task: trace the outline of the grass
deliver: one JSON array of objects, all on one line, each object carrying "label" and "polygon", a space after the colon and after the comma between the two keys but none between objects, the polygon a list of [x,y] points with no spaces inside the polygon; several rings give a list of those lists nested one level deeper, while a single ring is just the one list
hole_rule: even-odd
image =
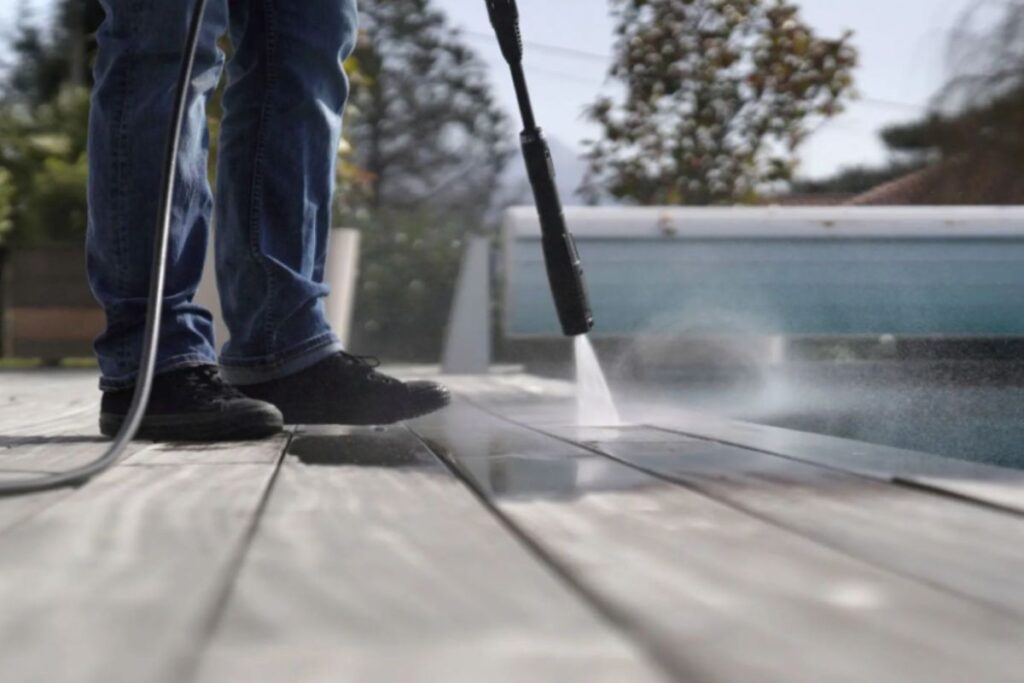
[{"label": "grass", "polygon": [[75,358],[67,358],[54,361],[49,359],[29,358],[0,358],[0,370],[14,370],[44,368],[56,368],[92,369],[97,367],[96,359],[87,357],[79,357]]}]

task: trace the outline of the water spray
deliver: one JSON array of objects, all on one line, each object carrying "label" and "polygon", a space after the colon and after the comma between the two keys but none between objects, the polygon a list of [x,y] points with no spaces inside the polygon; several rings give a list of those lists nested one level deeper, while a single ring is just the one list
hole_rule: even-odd
[{"label": "water spray", "polygon": [[520,30],[516,0],[486,0],[489,15],[505,59],[509,64],[524,128],[520,136],[526,166],[540,220],[542,235],[542,244],[549,282],[562,330],[566,336],[574,337],[588,333],[593,328],[593,318],[588,299],[580,258],[572,235],[567,228],[561,202],[555,182],[555,172],[549,148],[541,130],[536,124],[523,68],[523,43]]}]

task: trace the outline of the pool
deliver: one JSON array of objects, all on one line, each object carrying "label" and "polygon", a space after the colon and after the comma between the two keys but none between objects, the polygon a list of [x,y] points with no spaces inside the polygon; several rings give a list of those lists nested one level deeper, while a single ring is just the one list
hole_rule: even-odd
[{"label": "pool", "polygon": [[[1024,209],[911,209],[771,210],[759,209],[619,210],[577,208],[567,211],[586,270],[598,336],[629,336],[667,330],[686,335],[734,334],[804,336],[894,335],[899,336],[1024,336]],[[503,318],[505,335],[513,337],[556,336],[559,328],[549,296],[533,210],[511,210],[505,234]]]},{"label": "pool", "polygon": [[[637,420],[647,412],[683,406],[740,419],[978,461],[1024,468],[1024,227],[1024,209],[977,207],[891,208],[630,209],[574,208],[567,211],[586,270],[596,322],[594,338]],[[513,209],[505,222],[502,329],[507,339],[539,345],[559,335],[544,273],[534,210]]]}]

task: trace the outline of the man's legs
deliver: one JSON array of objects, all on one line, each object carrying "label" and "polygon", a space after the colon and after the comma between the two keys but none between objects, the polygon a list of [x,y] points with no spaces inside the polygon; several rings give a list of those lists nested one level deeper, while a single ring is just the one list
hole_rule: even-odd
[{"label": "man's legs", "polygon": [[[127,414],[140,361],[166,141],[193,2],[158,0],[102,0],[107,16],[98,33],[99,50],[89,129],[89,224],[87,240],[88,269],[91,288],[107,314],[107,328],[94,344],[102,372],[101,432],[111,437],[119,431]],[[257,438],[282,429],[282,415],[272,405],[246,397],[221,380],[217,372],[210,314],[192,302],[202,273],[212,202],[207,176],[206,98],[218,81],[223,58],[215,44],[226,25],[225,0],[213,0],[208,7],[197,52],[178,160],[156,378],[138,436],[157,439],[198,439]]]},{"label": "man's legs", "polygon": [[[99,48],[89,130],[89,219],[87,250],[90,285],[107,315],[107,328],[94,344],[102,372],[101,386],[105,391],[133,386],[139,363],[162,176],[162,165],[178,73],[192,4],[159,0],[102,0],[107,16],[98,33]],[[219,79],[222,57],[214,42],[224,26],[223,0],[211,1],[199,44],[178,164],[157,372],[165,372],[186,366],[216,363],[210,314],[193,302],[202,271],[212,204],[206,165],[207,139],[205,101]]]},{"label": "man's legs", "polygon": [[[250,397],[225,384],[211,368],[214,356],[209,314],[192,303],[202,268],[211,202],[206,180],[205,96],[215,86],[221,58],[213,42],[226,22],[224,0],[213,0],[204,28],[180,160],[166,302],[157,378],[142,434],[158,438],[222,438],[270,433],[281,428],[281,412],[289,422],[371,423],[390,422],[437,409],[449,401],[445,388],[426,382],[404,384],[375,372],[369,364],[344,353],[323,316],[324,268],[341,114],[349,88],[340,62],[355,46],[356,0],[229,0],[231,36],[236,51],[231,63],[222,130],[217,205],[218,285],[231,338],[221,357],[226,376]],[[96,344],[104,374],[101,428],[108,435],[118,430],[130,403],[130,388],[138,366],[160,173],[155,161],[161,157],[190,8],[154,0],[105,0],[108,18],[101,33],[91,152],[90,277],[95,293],[108,312],[108,329]]]},{"label": "man's legs", "polygon": [[231,5],[231,33],[236,52],[228,67],[229,84],[224,100],[226,114],[222,129],[218,178],[217,269],[223,310],[231,336],[220,357],[225,376],[249,396],[277,405],[288,423],[386,424],[432,411],[448,404],[448,390],[431,382],[403,383],[376,372],[371,364],[345,353],[324,317],[323,299],[329,291],[323,282],[339,136],[348,83],[341,64],[355,46],[357,17],[355,0],[250,0]]},{"label": "man's legs", "polygon": [[225,376],[235,384],[245,385],[279,378],[307,368],[342,349],[325,319],[323,301],[329,290],[323,283],[326,248],[330,227],[335,168],[343,110],[349,89],[341,62],[351,53],[356,39],[357,15],[355,0],[250,0],[230,3],[231,38],[236,51],[228,66],[229,84],[224,97],[225,115],[221,131],[218,176],[216,245],[218,286],[230,339],[220,358]]}]

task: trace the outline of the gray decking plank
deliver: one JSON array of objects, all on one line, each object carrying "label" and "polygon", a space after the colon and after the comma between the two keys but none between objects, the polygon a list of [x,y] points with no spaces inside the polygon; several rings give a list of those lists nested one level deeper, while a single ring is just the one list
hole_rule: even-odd
[{"label": "gray decking plank", "polygon": [[224,615],[200,666],[200,681],[363,680],[440,681],[636,681],[660,678],[637,650],[543,567],[411,433],[401,427],[385,430],[322,428],[297,436],[282,467]]},{"label": "gray decking plank", "polygon": [[[223,591],[275,469],[273,464],[225,465],[189,464],[187,455],[179,466],[169,462],[159,466],[118,466],[77,491],[71,492],[0,536],[0,656],[6,681],[102,681],[117,680],[176,681],[187,665]],[[280,453],[288,436],[243,446]],[[222,449],[238,448],[240,444],[223,444]]]},{"label": "gray decking plank", "polygon": [[651,425],[741,447],[761,450],[887,481],[902,480],[995,505],[1024,512],[1024,471],[1005,468],[834,437],[736,421],[695,413],[682,413],[669,423],[658,422]]},{"label": "gray decking plank", "polygon": [[818,681],[822,680],[929,681],[1011,680],[1024,664],[1024,624],[1004,613],[870,565],[704,496],[603,457],[504,422],[460,402],[450,411],[414,422],[415,430],[445,452],[512,521],[569,570],[592,595],[623,615],[682,676],[697,680]]},{"label": "gray decking plank", "polygon": [[717,499],[876,564],[989,603],[993,607],[1013,609],[1024,618],[1024,517],[953,499],[768,454],[642,427],[619,429],[543,427],[543,431],[578,442],[653,473],[684,483]]},{"label": "gray decking plank", "polygon": [[[50,372],[0,373],[0,479],[8,480],[29,478],[38,473],[48,473],[80,465],[96,457],[105,447],[105,442],[99,441],[96,425],[98,405],[95,380],[76,373],[71,376]],[[0,533],[68,495],[71,490],[54,490],[28,496],[0,497]]]},{"label": "gray decking plank", "polygon": [[[670,420],[662,419],[651,422],[651,426],[754,450],[759,450],[885,481],[899,480],[993,505],[1024,512],[1024,471],[834,437],[733,420],[713,415],[678,409]],[[490,391],[482,393],[468,392],[476,398],[503,408],[510,416],[533,425],[564,425],[573,413],[572,385],[561,381],[511,375],[486,377]],[[531,402],[522,401],[523,395],[531,397]]]},{"label": "gray decking plank", "polygon": [[280,456],[280,450],[263,448],[261,440],[247,442],[234,442],[226,449],[223,444],[213,443],[149,443],[134,451],[121,462],[122,466],[166,466],[196,465],[207,466],[218,465],[275,464]]}]

